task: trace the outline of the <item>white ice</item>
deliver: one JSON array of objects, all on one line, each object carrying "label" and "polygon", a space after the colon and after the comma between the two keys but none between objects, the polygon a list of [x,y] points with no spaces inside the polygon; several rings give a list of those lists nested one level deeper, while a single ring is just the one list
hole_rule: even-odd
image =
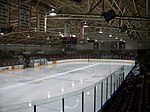
[{"label": "white ice", "polygon": [[[92,85],[101,80],[112,73],[118,69],[123,65],[120,64],[104,63],[88,62],[78,62],[74,63],[68,63],[45,66],[42,66],[34,68],[28,68],[24,70],[17,70],[2,72],[0,72],[0,112],[4,112],[6,108],[7,111],[10,105],[11,109],[18,107],[22,107],[27,104],[32,105],[32,102],[39,104],[42,104],[37,107],[38,112],[60,112],[61,110],[61,98],[66,96],[65,105],[66,112],[80,112],[81,110],[81,94],[82,90],[87,91],[85,95],[86,99],[86,102],[89,102],[87,106],[93,104],[92,100],[90,96],[91,95],[93,94],[93,89],[87,88],[85,87],[90,87],[88,86]],[[34,108],[20,108],[20,110],[10,111],[13,112],[32,112]],[[51,104],[47,103],[42,103],[46,100],[43,99],[47,99],[47,101],[55,101]],[[89,112],[92,110],[88,109],[84,112]]]}]

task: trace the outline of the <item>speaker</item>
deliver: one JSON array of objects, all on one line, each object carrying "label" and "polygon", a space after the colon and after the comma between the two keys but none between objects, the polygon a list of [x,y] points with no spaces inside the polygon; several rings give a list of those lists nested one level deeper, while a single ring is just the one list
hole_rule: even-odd
[{"label": "speaker", "polygon": [[108,22],[116,17],[116,14],[114,10],[112,9],[108,11],[103,13],[103,15],[105,19],[106,22]]}]

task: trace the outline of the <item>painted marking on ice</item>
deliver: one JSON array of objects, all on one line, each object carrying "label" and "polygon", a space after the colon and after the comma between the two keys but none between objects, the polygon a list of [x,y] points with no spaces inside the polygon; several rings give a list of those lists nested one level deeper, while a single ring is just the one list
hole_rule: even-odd
[{"label": "painted marking on ice", "polygon": [[0,91],[1,91],[5,90],[10,89],[21,86],[35,82],[36,82],[48,79],[53,78],[59,76],[60,76],[73,72],[81,70],[95,66],[99,65],[101,63],[98,63],[94,64],[80,68],[79,68],[65,72],[56,74],[56,75],[49,76],[37,79],[23,83],[18,84],[14,85],[1,88],[0,87]]}]

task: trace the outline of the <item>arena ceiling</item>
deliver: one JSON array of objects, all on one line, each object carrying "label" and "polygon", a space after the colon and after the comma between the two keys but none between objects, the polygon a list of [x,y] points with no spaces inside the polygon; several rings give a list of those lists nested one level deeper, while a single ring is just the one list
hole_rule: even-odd
[{"label": "arena ceiling", "polygon": [[[18,28],[18,0],[11,0],[10,7],[10,25],[13,29],[12,32],[0,36],[0,44],[29,44],[44,45],[61,44],[61,38],[60,33],[64,34],[64,22],[69,19],[71,26],[71,34],[75,34],[79,39],[80,42],[81,27],[86,23],[89,26],[85,30],[85,39],[87,38],[91,39],[95,39],[100,42],[101,41],[118,41],[121,39],[127,41],[134,41],[143,45],[146,43],[149,44],[150,40],[150,5],[149,0],[83,0],[80,2],[75,2],[75,0],[20,0],[26,2],[31,5],[31,31],[29,32],[20,31]],[[36,22],[37,14],[36,10],[40,7],[45,9],[47,13],[47,32],[40,32],[36,31]],[[117,16],[109,22],[106,22],[103,13],[109,11],[110,9],[114,10]],[[49,14],[53,8],[57,14],[56,16],[50,16]],[[127,27],[126,31],[122,32],[120,31],[123,26]],[[101,29],[103,32],[101,35],[99,32]],[[109,37],[109,34],[112,34],[112,37]],[[117,37],[119,39],[114,39]]]}]

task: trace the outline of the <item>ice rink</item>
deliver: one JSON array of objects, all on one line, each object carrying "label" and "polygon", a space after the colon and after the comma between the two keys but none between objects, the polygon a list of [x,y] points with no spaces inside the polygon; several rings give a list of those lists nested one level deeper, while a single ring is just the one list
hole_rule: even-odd
[{"label": "ice rink", "polygon": [[[123,66],[123,64],[117,63],[119,64],[114,63],[98,62],[69,62],[71,63],[56,64],[45,66],[41,66],[34,68],[29,68],[22,70],[14,70],[10,71],[0,72],[0,112],[4,112],[9,110],[9,112],[33,112],[32,104],[34,103],[38,105],[39,103],[39,106],[37,108],[37,112],[61,112],[61,100],[59,100],[63,97],[68,97],[68,100],[65,100],[65,108],[66,112],[80,112],[81,110],[81,95],[80,93],[83,88],[86,92],[87,98],[86,102],[89,102],[87,106],[87,111],[85,109],[85,112],[92,112],[88,107],[93,103],[89,96],[89,99],[88,96],[92,95],[93,93],[93,89],[86,90],[87,87],[89,87],[99,81],[103,79]],[[27,104],[32,108],[22,108],[22,107]],[[126,74],[130,71],[132,67],[130,66],[127,70],[126,68]],[[48,100],[46,101],[54,102],[50,104],[48,103],[44,103],[46,98]],[[21,108],[19,109],[15,110],[17,106]],[[70,99],[69,97],[70,93],[71,95]],[[41,102],[42,105],[40,105]]]}]

